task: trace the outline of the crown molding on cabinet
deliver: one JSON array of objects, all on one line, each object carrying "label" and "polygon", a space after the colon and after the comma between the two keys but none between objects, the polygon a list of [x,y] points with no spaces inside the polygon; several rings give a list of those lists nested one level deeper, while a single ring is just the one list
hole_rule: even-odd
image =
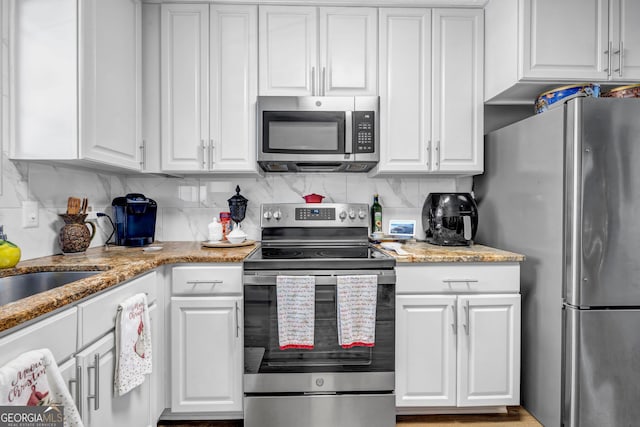
[{"label": "crown molding on cabinet", "polygon": [[284,5],[296,6],[299,5],[310,6],[343,6],[396,7],[473,7],[482,8],[487,4],[488,0],[141,0],[145,3],[201,3],[232,4]]}]

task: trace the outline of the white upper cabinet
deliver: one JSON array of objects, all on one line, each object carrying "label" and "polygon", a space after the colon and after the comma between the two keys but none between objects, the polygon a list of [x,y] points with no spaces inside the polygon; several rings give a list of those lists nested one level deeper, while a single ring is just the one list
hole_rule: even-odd
[{"label": "white upper cabinet", "polygon": [[433,121],[432,125],[434,145],[431,166],[432,171],[452,173],[483,173],[483,132],[484,126],[483,107],[483,34],[484,34],[482,10],[446,9],[434,9],[433,14]]},{"label": "white upper cabinet", "polygon": [[397,9],[380,9],[380,36],[379,40],[380,58],[380,131],[381,149],[378,172],[428,172],[431,168],[431,90],[431,9]]},{"label": "white upper cabinet", "polygon": [[134,0],[89,0],[78,2],[74,0],[20,0],[13,3],[14,36],[12,120],[13,124],[10,145],[10,158],[32,160],[84,161],[106,169],[141,170],[140,99],[141,3]]},{"label": "white upper cabinet", "polygon": [[161,69],[161,120],[162,170],[168,172],[256,172],[255,149],[255,102],[257,94],[257,6],[190,4],[163,4],[161,11],[162,30],[161,35],[162,64]]},{"label": "white upper cabinet", "polygon": [[260,95],[322,96],[327,95],[377,95],[377,9],[373,8],[278,6],[261,6],[259,10],[260,45],[259,54],[260,81],[259,86]]},{"label": "white upper cabinet", "polygon": [[533,103],[536,96],[548,88],[571,82],[631,83],[640,79],[640,27],[636,24],[640,11],[640,2],[633,0],[490,0],[485,8],[486,26],[486,64],[485,101],[495,104],[518,103]]},{"label": "white upper cabinet", "polygon": [[483,172],[483,12],[478,9],[412,9],[390,8],[380,10],[380,31],[379,42],[380,56],[381,154],[376,173],[441,173],[474,174]]}]

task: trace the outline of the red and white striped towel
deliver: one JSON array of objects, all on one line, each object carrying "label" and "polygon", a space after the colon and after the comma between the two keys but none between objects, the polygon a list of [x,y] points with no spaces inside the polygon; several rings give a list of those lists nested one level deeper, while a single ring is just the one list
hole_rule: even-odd
[{"label": "red and white striped towel", "polygon": [[313,349],[314,343],[315,299],[315,278],[311,276],[277,276],[277,305],[279,346],[281,350],[292,349]]},{"label": "red and white striped towel", "polygon": [[377,275],[354,275],[352,276],[337,276],[337,314],[338,336],[339,345],[344,348],[351,348],[356,346],[373,347],[375,343],[375,329],[377,294]]}]

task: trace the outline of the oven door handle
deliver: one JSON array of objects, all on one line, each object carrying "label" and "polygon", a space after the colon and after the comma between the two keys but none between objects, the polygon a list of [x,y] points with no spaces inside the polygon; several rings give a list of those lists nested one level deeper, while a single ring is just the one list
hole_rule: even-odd
[{"label": "oven door handle", "polygon": [[[275,286],[277,281],[277,275],[261,275],[257,274],[255,275],[244,275],[244,279],[243,282],[245,286]],[[315,286],[335,286],[337,283],[337,276],[315,276]],[[395,273],[389,273],[391,274],[378,275],[378,284],[387,284],[394,285],[396,281]]]}]

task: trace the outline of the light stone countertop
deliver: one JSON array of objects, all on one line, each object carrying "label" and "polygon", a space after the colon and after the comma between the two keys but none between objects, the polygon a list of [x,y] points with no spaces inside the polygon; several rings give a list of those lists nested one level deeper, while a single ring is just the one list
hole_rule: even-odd
[{"label": "light stone countertop", "polygon": [[506,251],[478,244],[474,244],[470,246],[440,246],[431,244],[424,242],[412,242],[402,243],[401,248],[410,254],[400,256],[394,251],[387,250],[380,247],[380,245],[376,245],[379,249],[388,254],[395,257],[398,264],[407,263],[455,263],[478,262],[521,262],[525,259],[524,255]]}]

